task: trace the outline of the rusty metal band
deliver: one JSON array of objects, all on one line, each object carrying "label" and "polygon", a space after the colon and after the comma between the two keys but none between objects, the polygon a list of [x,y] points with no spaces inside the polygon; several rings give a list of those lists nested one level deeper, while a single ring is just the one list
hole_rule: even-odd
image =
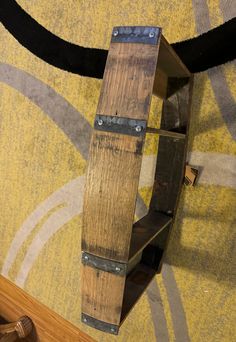
[{"label": "rusty metal band", "polygon": [[119,27],[114,27],[112,33],[112,37],[111,42],[114,43],[139,43],[153,45],[157,45],[161,32],[161,28],[157,27],[134,26],[121,26]]},{"label": "rusty metal band", "polygon": [[110,333],[116,335],[117,335],[119,330],[119,326],[105,322],[101,321],[90,316],[82,312],[81,317],[82,322],[96,329],[100,330],[104,332]]},{"label": "rusty metal band", "polygon": [[134,136],[141,136],[145,135],[147,123],[146,120],[133,119],[125,117],[111,116],[97,114],[95,118],[94,127],[97,130],[122,134]]},{"label": "rusty metal band", "polygon": [[122,276],[126,275],[127,269],[127,264],[118,262],[112,260],[106,259],[90,254],[91,253],[82,252],[82,262],[83,264],[100,270]]}]

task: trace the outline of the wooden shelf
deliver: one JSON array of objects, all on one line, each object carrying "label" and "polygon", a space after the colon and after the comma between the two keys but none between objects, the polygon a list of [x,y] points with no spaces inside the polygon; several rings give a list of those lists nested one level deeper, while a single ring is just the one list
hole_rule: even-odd
[{"label": "wooden shelf", "polygon": [[[91,140],[84,199],[82,242],[82,321],[90,326],[108,333],[117,334],[121,323],[140,297],[152,279],[161,269],[179,199],[180,192],[184,177],[192,87],[192,75],[162,35],[161,27],[130,27],[114,27],[94,124],[94,132]],[[159,134],[157,163],[149,214],[133,225],[145,137],[149,133]],[[147,127],[152,94],[154,94],[164,99],[160,129]]]},{"label": "wooden shelf", "polygon": [[161,136],[172,137],[170,138],[179,139],[185,139],[186,135],[186,134],[173,131],[160,129],[155,128],[151,127],[147,127],[146,132],[149,133],[153,134],[157,134]]},{"label": "wooden shelf", "polygon": [[129,256],[129,261],[130,263],[134,257],[139,253],[166,227],[172,222],[172,217],[158,211],[152,210],[144,217],[140,220],[134,224],[132,232],[130,247]]}]

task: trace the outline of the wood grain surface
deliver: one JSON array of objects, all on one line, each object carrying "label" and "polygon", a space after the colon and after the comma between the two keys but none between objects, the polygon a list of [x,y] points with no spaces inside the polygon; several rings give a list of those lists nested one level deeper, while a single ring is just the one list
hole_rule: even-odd
[{"label": "wood grain surface", "polygon": [[[157,271],[166,247],[171,225],[173,213],[176,209],[177,201],[180,191],[185,159],[186,137],[189,115],[189,90],[186,80],[190,74],[179,58],[162,36],[160,56],[158,56],[160,37],[157,45],[122,43],[112,43],[109,50],[103,82],[96,114],[115,117],[122,117],[134,120],[148,120],[151,98],[153,91],[159,96],[165,99],[163,106],[161,125],[160,129],[150,130],[154,133],[160,133],[159,151],[153,196],[151,203],[151,209],[148,215],[133,226],[134,216],[142,158],[145,133],[137,136],[114,132],[110,126],[108,131],[95,129],[91,140],[89,160],[87,168],[83,215],[82,251],[107,259],[127,264],[127,274],[122,276],[118,274],[99,270],[99,265],[93,266],[83,265],[82,304],[82,312],[87,315],[100,321],[120,326],[122,321],[137,301]],[[173,94],[174,90],[178,90],[178,94]],[[160,234],[161,240],[157,239]],[[166,98],[170,94],[170,98]]]},{"label": "wood grain surface", "polygon": [[[141,164],[144,136],[137,137],[114,133],[95,131],[92,137],[90,148],[90,155],[88,165],[84,201],[83,219],[82,250],[109,259],[126,262],[128,261],[129,247],[134,216]],[[109,52],[97,112],[99,114],[136,119],[147,120],[149,112],[155,74],[159,45],[150,45],[123,43],[112,43]]]},{"label": "wood grain surface", "polygon": [[92,267],[83,265],[83,271],[82,299],[82,303],[83,313],[93,317],[101,321],[117,325],[119,325],[120,321],[121,311],[122,307],[123,295],[125,283],[125,276],[121,276],[93,268]]},{"label": "wood grain surface", "polygon": [[90,337],[78,328],[44,305],[40,303],[14,284],[2,276],[0,276],[0,315],[9,322],[18,320],[23,315],[29,316],[32,320],[35,328],[32,334],[27,339],[27,341],[34,342],[66,342],[64,341],[73,342],[77,341],[86,342],[90,342],[95,341]]},{"label": "wood grain surface", "polygon": [[148,119],[149,110],[153,87],[156,68],[159,45],[136,44],[128,43],[112,43],[109,50],[99,101],[97,109],[97,114],[114,115],[131,118],[142,119]]}]

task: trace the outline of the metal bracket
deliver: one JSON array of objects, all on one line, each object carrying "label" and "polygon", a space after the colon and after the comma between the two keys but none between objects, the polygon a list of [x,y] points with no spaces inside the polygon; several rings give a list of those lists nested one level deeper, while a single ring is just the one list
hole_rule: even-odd
[{"label": "metal bracket", "polygon": [[82,313],[81,318],[82,322],[92,327],[100,330],[106,332],[116,335],[118,334],[119,326],[105,322],[99,320],[87,315],[87,314]]},{"label": "metal bracket", "polygon": [[111,260],[102,258],[85,252],[82,252],[82,263],[91,267],[107,272],[122,276],[126,275],[127,268],[127,264],[118,262]]},{"label": "metal bracket", "polygon": [[113,29],[111,42],[114,43],[140,43],[144,44],[157,45],[161,32],[161,28],[157,27],[134,26],[133,26],[122,26],[118,27],[114,27]]},{"label": "metal bracket", "polygon": [[95,118],[94,128],[98,130],[111,132],[129,135],[136,136],[141,136],[145,135],[146,128],[147,122],[144,120],[132,119],[124,117],[113,116],[101,115],[97,114]]}]

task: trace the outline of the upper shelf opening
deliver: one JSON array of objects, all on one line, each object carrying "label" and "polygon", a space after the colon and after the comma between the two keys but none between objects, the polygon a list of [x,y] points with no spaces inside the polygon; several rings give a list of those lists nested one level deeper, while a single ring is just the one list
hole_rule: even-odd
[{"label": "upper shelf opening", "polygon": [[[181,60],[172,47],[166,40],[162,34],[161,36],[160,45],[158,57],[157,66],[154,83],[153,92],[155,95],[163,99],[167,98],[180,89],[188,81],[191,76],[190,72]],[[172,84],[174,82],[178,84],[173,87],[170,83],[170,79]],[[171,89],[169,89],[171,85]]]},{"label": "upper shelf opening", "polygon": [[159,53],[158,57],[157,68],[162,70],[168,77],[177,77],[181,78],[190,77],[191,75],[190,71],[187,68],[176,53],[172,47],[166,40],[164,36],[162,34],[161,39]]},{"label": "upper shelf opening", "polygon": [[129,262],[153,240],[172,220],[172,217],[160,212],[156,211],[150,211],[147,215],[140,220],[134,224],[132,232],[130,248],[129,255]]}]

